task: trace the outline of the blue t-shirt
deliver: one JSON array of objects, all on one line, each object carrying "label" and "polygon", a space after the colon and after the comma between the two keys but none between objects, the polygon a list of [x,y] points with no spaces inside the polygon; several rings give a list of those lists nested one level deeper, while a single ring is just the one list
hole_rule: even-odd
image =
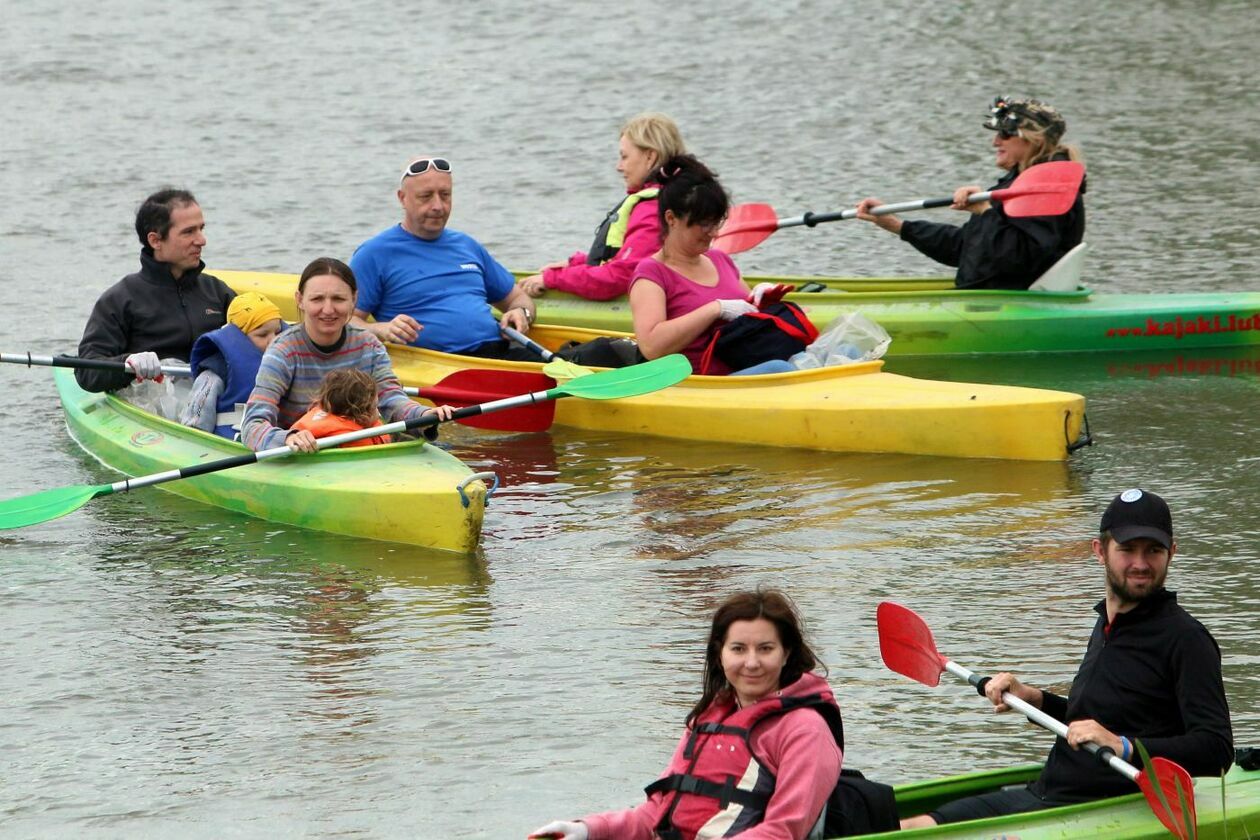
[{"label": "blue t-shirt", "polygon": [[358,284],[356,308],[370,314],[378,321],[389,321],[401,312],[412,316],[424,327],[412,345],[456,354],[500,338],[499,326],[488,304],[504,300],[516,284],[513,275],[491,257],[484,247],[467,234],[446,228],[436,240],[423,240],[397,224],[366,241],[355,252],[349,262]]}]

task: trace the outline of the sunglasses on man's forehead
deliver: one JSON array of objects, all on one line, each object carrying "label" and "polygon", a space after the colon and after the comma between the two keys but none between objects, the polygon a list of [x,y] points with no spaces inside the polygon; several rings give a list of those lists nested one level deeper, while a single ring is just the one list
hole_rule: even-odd
[{"label": "sunglasses on man's forehead", "polygon": [[408,177],[420,175],[432,169],[445,173],[450,173],[452,170],[450,162],[443,158],[438,158],[424,158],[413,161],[403,171],[400,179],[400,183]]}]

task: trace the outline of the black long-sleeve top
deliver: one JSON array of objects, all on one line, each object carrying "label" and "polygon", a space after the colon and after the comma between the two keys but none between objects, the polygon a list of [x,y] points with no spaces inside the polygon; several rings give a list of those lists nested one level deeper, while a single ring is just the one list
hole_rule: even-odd
[{"label": "black long-sleeve top", "polygon": [[[105,291],[97,301],[82,334],[77,355],[86,358],[122,360],[134,352],[153,351],[161,358],[189,359],[193,343],[201,334],[220,328],[226,321],[226,310],[236,293],[218,278],[202,273],[203,264],[175,279],[168,264],[157,261],[149,251],[141,251],[141,271],[125,277]],[[75,375],[80,387],[92,392],[111,391],[124,387],[135,379],[129,373],[104,370],[75,369]]]},{"label": "black long-sleeve top", "polygon": [[[1176,762],[1194,776],[1216,776],[1230,767],[1234,756],[1230,717],[1222,680],[1220,648],[1206,628],[1177,604],[1175,593],[1161,588],[1129,612],[1118,614],[1107,630],[1105,601],[1095,606],[1100,615],[1067,698],[1045,691],[1042,710],[1063,722],[1092,719],[1115,734],[1141,741],[1152,757],[1161,756]],[[1056,802],[1074,802],[1135,792],[1135,785],[1083,749],[1073,751],[1062,737],[1056,739],[1040,778],[1030,786],[1034,793]],[[1142,762],[1135,749],[1129,763],[1141,768]]]},{"label": "black long-sleeve top", "polygon": [[[1026,289],[1059,259],[1083,240],[1085,225],[1085,211],[1082,197],[1079,193],[1073,206],[1063,216],[1007,217],[1000,201],[993,201],[990,209],[982,214],[974,215],[962,226],[919,220],[904,221],[899,236],[931,259],[957,268],[954,285],[958,288]],[[1015,168],[989,189],[1001,189],[1011,185],[1019,172]],[[1086,192],[1083,182],[1080,193]]]}]

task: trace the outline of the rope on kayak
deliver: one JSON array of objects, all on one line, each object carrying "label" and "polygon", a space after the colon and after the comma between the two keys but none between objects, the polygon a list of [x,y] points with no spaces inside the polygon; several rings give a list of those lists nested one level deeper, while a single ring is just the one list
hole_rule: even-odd
[{"label": "rope on kayak", "polygon": [[1069,454],[1088,446],[1092,446],[1094,443],[1090,429],[1087,414],[1083,414],[1083,428],[1081,433],[1077,440],[1073,442],[1068,439],[1068,426],[1070,418],[1070,412],[1065,414],[1065,422],[1064,426],[1065,438],[1067,442],[1067,450]]},{"label": "rope on kayak", "polygon": [[486,482],[488,486],[485,497],[485,505],[489,504],[494,493],[498,489],[500,482],[496,472],[486,471],[472,474],[459,483],[456,488],[459,494],[462,506],[466,509],[470,506],[471,501],[465,491],[466,487],[471,483],[478,480]]}]

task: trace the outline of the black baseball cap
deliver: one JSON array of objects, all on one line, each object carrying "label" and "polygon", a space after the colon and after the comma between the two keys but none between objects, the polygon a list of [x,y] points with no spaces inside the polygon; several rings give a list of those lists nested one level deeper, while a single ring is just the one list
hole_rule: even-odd
[{"label": "black baseball cap", "polygon": [[1116,541],[1121,543],[1144,537],[1157,541],[1167,549],[1171,549],[1173,540],[1173,530],[1170,510],[1166,502],[1156,494],[1137,488],[1124,491],[1115,497],[1108,506],[1101,519],[1100,532],[1109,532]]}]

